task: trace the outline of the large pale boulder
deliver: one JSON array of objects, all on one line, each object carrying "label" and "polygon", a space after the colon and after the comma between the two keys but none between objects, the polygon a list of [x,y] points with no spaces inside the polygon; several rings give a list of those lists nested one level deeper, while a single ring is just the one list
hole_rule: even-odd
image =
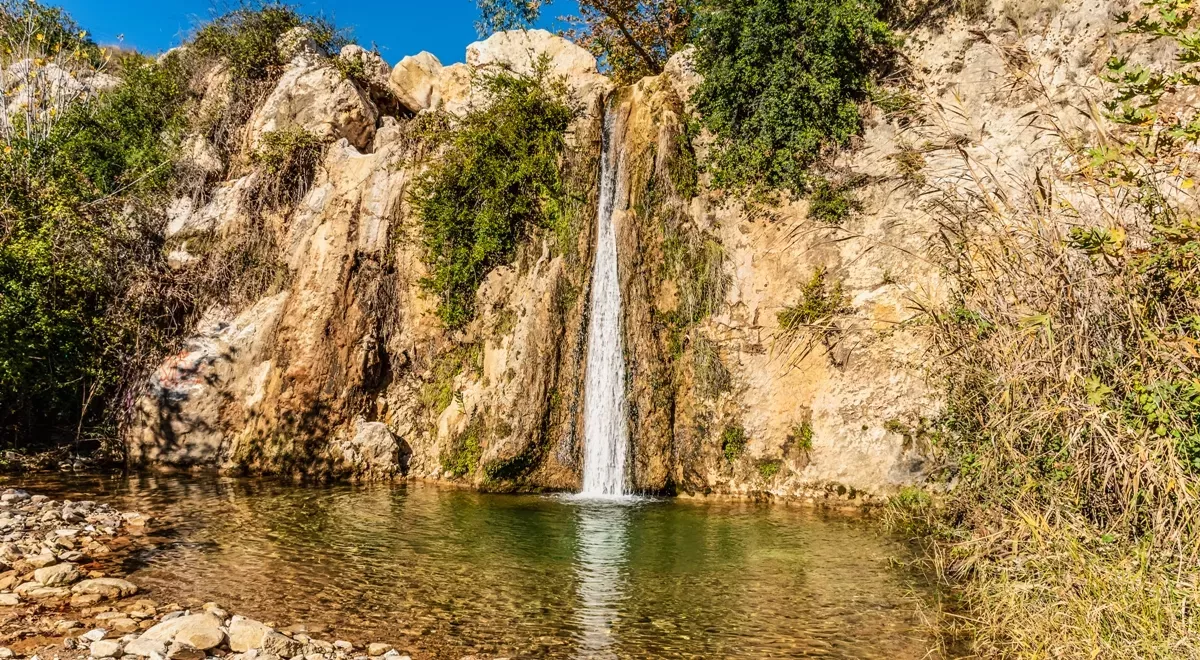
[{"label": "large pale boulder", "polygon": [[272,633],[274,629],[262,623],[236,614],[231,620],[228,629],[228,636],[229,646],[232,651],[240,653],[253,649],[260,649],[265,638]]},{"label": "large pale boulder", "polygon": [[368,148],[373,138],[378,117],[377,109],[367,96],[327,60],[309,57],[298,57],[289,63],[274,89],[252,115],[249,122],[251,146],[257,146],[265,133],[293,127],[299,127],[329,141],[344,138],[360,150]]},{"label": "large pale boulder", "polygon": [[390,80],[391,68],[377,52],[367,50],[356,44],[348,44],[342,48],[338,56],[345,65],[360,72],[361,77],[356,81],[363,86],[374,104],[382,110],[385,105],[394,105],[395,101],[390,88]]},{"label": "large pale boulder", "polygon": [[452,114],[460,114],[470,105],[471,89],[471,69],[464,64],[456,64],[445,67],[432,53],[423,52],[403,58],[392,70],[389,81],[392,93],[401,105],[413,112],[440,108]]},{"label": "large pale boulder", "polygon": [[547,58],[551,74],[565,76],[569,79],[586,78],[598,75],[596,58],[588,51],[568,40],[545,30],[516,30],[496,32],[485,40],[471,44],[467,49],[467,64],[476,68],[498,66],[522,75],[533,75],[543,57]]},{"label": "large pale boulder", "polygon": [[192,614],[161,622],[147,630],[140,639],[150,641],[172,642],[186,644],[201,650],[205,650],[217,647],[225,640],[225,633],[221,630],[222,621],[217,617],[210,614]]}]

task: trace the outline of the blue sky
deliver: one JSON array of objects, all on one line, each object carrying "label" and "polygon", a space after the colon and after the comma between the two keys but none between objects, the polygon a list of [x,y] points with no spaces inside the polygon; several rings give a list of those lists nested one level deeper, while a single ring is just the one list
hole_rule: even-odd
[{"label": "blue sky", "polygon": [[[473,26],[479,15],[473,0],[293,0],[289,2],[309,13],[320,13],[331,18],[340,26],[350,28],[354,39],[365,46],[376,45],[386,60],[393,64],[406,55],[426,50],[432,52],[444,63],[462,61],[467,45],[479,38]],[[235,3],[208,0],[48,0],[47,4],[56,4],[67,10],[82,28],[88,30],[98,43],[107,45],[119,42],[144,52],[160,52],[177,45],[197,23],[212,15],[212,7],[228,6]],[[572,12],[576,7],[575,0],[556,0],[543,17],[543,26],[553,30],[561,26],[555,17]]]}]

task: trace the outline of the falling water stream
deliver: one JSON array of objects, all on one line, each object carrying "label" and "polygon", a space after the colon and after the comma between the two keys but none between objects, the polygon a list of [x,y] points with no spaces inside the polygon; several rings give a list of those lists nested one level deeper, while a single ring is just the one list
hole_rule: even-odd
[{"label": "falling water stream", "polygon": [[597,213],[596,248],[591,290],[584,409],[584,473],[582,494],[591,497],[620,496],[625,493],[625,466],[628,447],[628,432],[625,415],[625,369],[621,328],[621,295],[618,276],[616,234],[613,220],[621,163],[613,137],[616,112],[606,112],[602,140],[600,196]]}]

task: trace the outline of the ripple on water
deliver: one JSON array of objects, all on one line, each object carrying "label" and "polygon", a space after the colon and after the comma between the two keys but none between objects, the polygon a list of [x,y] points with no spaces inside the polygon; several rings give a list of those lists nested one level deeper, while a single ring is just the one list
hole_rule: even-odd
[{"label": "ripple on water", "polygon": [[151,514],[166,541],[131,559],[132,578],[159,600],[197,603],[214,599],[235,611],[280,624],[324,625],[358,641],[384,640],[417,651],[416,657],[458,657],[470,653],[549,658],[756,658],[810,656],[900,659],[923,657],[928,647],[914,614],[926,587],[891,561],[907,549],[865,522],[793,508],[742,503],[700,503],[641,497],[501,496],[424,485],[303,487],[296,484],[208,477],[130,477],[38,477],[18,480],[18,485],[58,497],[98,499]]}]

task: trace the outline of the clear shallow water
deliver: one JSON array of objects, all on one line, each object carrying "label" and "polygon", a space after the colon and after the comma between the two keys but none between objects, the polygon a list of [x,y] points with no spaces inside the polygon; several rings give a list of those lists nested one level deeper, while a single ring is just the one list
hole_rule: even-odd
[{"label": "clear shallow water", "polygon": [[196,604],[212,599],[237,612],[281,625],[325,626],[357,642],[388,641],[420,658],[457,658],[470,654],[523,658],[922,658],[928,647],[916,627],[916,600],[925,593],[919,583],[892,560],[906,557],[906,549],[866,522],[781,506],[660,500],[629,502],[595,501],[572,497],[489,495],[425,485],[301,487],[293,484],[203,477],[43,477],[8,480],[10,484],[58,497],[97,499],[154,516],[160,542],[129,560],[132,577],[157,600]]}]

